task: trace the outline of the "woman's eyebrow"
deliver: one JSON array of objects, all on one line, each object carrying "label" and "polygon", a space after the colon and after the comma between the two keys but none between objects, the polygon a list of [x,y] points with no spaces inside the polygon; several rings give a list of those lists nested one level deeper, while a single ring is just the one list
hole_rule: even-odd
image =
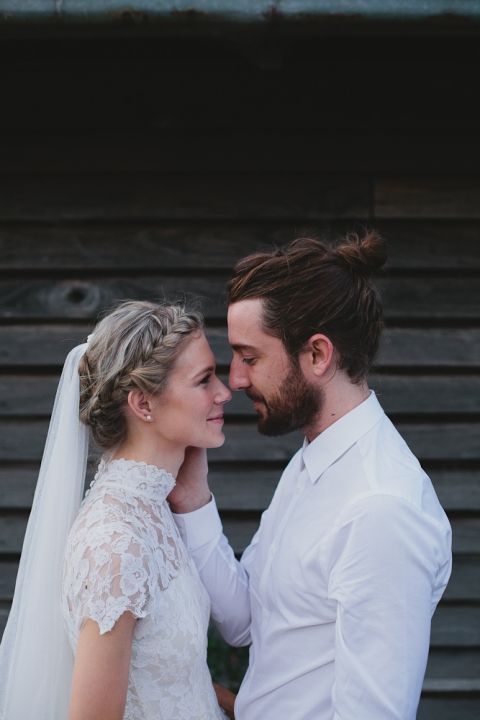
[{"label": "woman's eyebrow", "polygon": [[214,365],[210,365],[210,366],[204,368],[199,371],[195,372],[196,373],[192,376],[192,380],[198,377],[215,371],[215,367]]}]

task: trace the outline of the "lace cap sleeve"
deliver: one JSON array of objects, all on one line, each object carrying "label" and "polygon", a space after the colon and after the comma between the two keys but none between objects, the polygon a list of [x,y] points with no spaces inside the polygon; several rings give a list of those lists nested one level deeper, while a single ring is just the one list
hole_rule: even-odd
[{"label": "lace cap sleeve", "polygon": [[100,533],[94,534],[91,528],[87,541],[78,544],[70,560],[71,565],[67,574],[67,594],[80,628],[86,619],[91,619],[97,622],[101,635],[111,630],[120,616],[128,610],[137,618],[145,617],[147,603],[150,596],[149,581],[152,575],[150,554],[128,526],[123,527],[116,522],[115,526],[103,526]]}]

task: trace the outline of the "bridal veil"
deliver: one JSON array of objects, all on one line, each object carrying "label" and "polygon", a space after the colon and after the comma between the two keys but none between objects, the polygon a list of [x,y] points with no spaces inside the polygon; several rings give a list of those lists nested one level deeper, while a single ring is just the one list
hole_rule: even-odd
[{"label": "bridal veil", "polygon": [[63,558],[67,537],[82,500],[88,451],[88,428],[79,421],[79,387],[78,364],[88,345],[84,344],[76,347],[67,356],[57,392],[31,512],[24,541],[12,606],[0,649],[0,720],[67,720],[73,665],[73,655],[67,639],[61,608],[61,597]]}]

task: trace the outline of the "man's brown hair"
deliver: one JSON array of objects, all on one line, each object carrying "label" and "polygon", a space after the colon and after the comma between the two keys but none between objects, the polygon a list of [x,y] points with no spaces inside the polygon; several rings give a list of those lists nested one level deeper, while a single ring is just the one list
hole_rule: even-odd
[{"label": "man's brown hair", "polygon": [[371,275],[382,267],[386,259],[384,242],[376,232],[369,231],[362,237],[352,233],[337,245],[329,245],[313,238],[298,238],[284,248],[262,253],[254,253],[240,260],[234,268],[234,274],[228,285],[228,304],[247,299],[259,298],[263,300],[263,322],[265,331],[281,339],[292,358],[297,358],[308,339],[318,332],[329,337],[339,355],[339,367],[347,372],[353,382],[358,382],[366,376],[377,350],[382,327],[382,308],[379,295],[371,280]]}]

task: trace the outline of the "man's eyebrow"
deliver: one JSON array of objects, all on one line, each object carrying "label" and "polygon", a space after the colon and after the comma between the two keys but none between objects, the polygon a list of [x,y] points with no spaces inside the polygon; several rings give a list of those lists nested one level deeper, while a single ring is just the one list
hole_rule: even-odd
[{"label": "man's eyebrow", "polygon": [[243,351],[258,352],[257,348],[253,346],[245,344],[238,343],[229,344],[233,350],[239,351]]}]

